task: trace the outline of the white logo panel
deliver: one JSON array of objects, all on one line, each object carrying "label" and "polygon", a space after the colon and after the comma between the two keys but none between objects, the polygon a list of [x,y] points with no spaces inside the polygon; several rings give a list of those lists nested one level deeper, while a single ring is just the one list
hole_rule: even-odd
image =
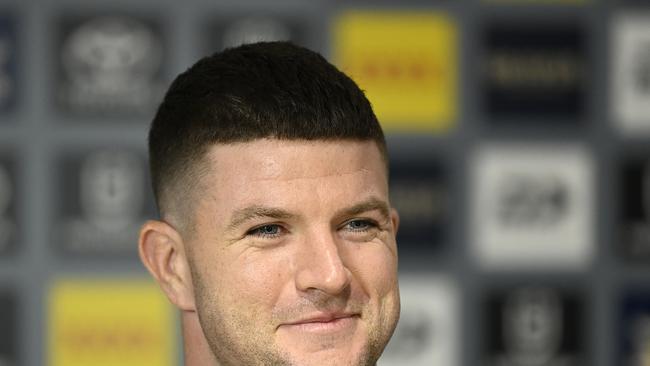
[{"label": "white logo panel", "polygon": [[588,153],[578,146],[560,145],[533,146],[515,145],[482,147],[474,156],[471,177],[472,191],[470,219],[470,237],[473,253],[482,266],[489,269],[572,268],[583,266],[589,262],[593,254],[593,214],[594,210],[593,177],[593,164]]},{"label": "white logo panel", "polygon": [[418,366],[454,366],[459,364],[458,358],[459,344],[459,303],[457,289],[450,279],[439,276],[409,275],[400,277],[401,314],[399,323],[393,336],[378,364],[380,366],[399,366],[403,365]]},{"label": "white logo panel", "polygon": [[650,13],[638,13],[636,14],[620,14],[612,20],[611,48],[612,62],[611,99],[612,103],[611,108],[614,122],[618,124],[624,133],[629,134],[640,133],[650,134]]}]

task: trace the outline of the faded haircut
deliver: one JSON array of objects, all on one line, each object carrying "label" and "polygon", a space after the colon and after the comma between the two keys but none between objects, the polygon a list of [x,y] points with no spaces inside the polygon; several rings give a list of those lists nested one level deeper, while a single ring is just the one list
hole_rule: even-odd
[{"label": "faded haircut", "polygon": [[192,193],[198,189],[197,183],[207,168],[205,160],[208,149],[213,145],[243,142],[266,138],[285,140],[337,140],[374,141],[386,163],[386,145],[383,133],[369,102],[360,88],[347,76],[317,53],[288,42],[262,42],[227,49],[200,60],[173,81],[153,120],[149,134],[149,159],[153,189],[159,213],[164,216],[178,210],[192,199]]}]

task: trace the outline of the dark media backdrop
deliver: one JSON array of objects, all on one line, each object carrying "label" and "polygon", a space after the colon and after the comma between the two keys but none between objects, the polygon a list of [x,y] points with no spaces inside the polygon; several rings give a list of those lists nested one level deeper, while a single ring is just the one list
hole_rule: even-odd
[{"label": "dark media backdrop", "polygon": [[146,169],[145,138],[152,112],[171,79],[205,54],[250,39],[289,39],[319,51],[356,78],[374,103],[387,133],[392,163],[392,200],[403,215],[399,237],[403,316],[381,365],[597,365],[650,365],[650,338],[650,147],[650,3],[639,1],[486,0],[422,1],[184,1],[4,1],[0,2],[0,365],[142,365],[147,359],[157,365],[180,365],[180,340],[172,312],[139,280],[148,278],[135,254],[137,226],[154,212]]}]

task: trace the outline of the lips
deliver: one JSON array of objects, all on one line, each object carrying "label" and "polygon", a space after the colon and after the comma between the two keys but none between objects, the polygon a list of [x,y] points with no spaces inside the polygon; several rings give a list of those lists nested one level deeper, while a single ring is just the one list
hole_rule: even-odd
[{"label": "lips", "polygon": [[345,332],[353,332],[355,328],[360,315],[355,313],[320,313],[318,314],[312,314],[301,318],[297,320],[282,324],[279,328],[285,329],[294,332],[317,334],[325,334]]},{"label": "lips", "polygon": [[335,321],[339,319],[357,317],[360,315],[353,313],[325,313],[323,314],[319,314],[311,315],[301,319],[294,322],[287,323],[284,325],[296,325],[314,323],[327,323]]}]

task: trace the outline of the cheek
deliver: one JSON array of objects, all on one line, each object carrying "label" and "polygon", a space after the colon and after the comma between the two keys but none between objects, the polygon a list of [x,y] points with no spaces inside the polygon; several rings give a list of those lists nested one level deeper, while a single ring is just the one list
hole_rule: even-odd
[{"label": "cheek", "polygon": [[349,265],[350,269],[357,277],[365,291],[368,295],[382,297],[394,291],[397,286],[397,257],[385,246],[373,246],[357,248],[349,254]]},{"label": "cheek", "polygon": [[235,297],[240,299],[244,298],[251,299],[256,303],[262,303],[265,305],[272,306],[276,303],[289,276],[289,272],[290,264],[286,256],[268,252],[257,252],[255,253],[248,253],[235,258],[229,265],[232,270],[228,273],[228,280],[232,285],[235,290]]}]

